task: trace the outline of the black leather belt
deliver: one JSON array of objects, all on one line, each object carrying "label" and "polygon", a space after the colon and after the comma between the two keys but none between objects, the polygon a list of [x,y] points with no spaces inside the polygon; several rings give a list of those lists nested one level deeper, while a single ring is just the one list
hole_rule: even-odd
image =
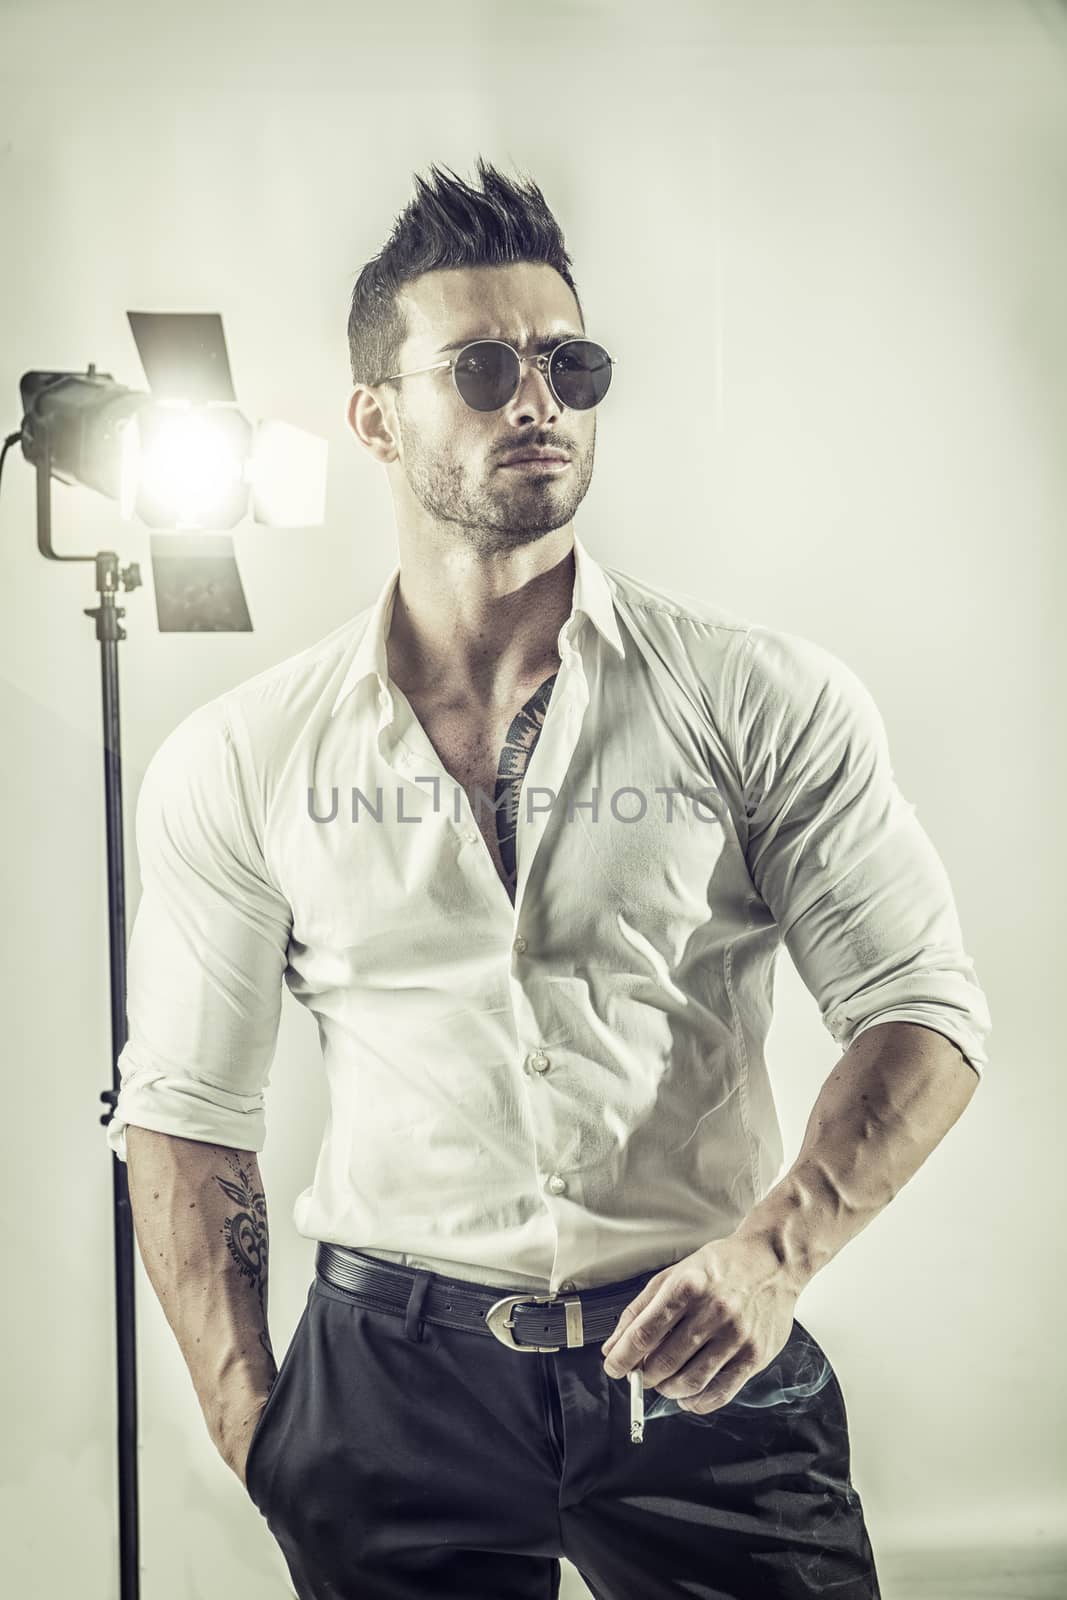
[{"label": "black leather belt", "polygon": [[[543,1295],[527,1292],[509,1292],[432,1273],[418,1313],[418,1318],[457,1329],[493,1336],[513,1350],[550,1353],[566,1348],[603,1343],[616,1326],[619,1315],[660,1268],[655,1268],[622,1282],[569,1294]],[[316,1273],[327,1282],[373,1308],[405,1315],[418,1269],[375,1259],[347,1247],[320,1241],[316,1253]]]}]

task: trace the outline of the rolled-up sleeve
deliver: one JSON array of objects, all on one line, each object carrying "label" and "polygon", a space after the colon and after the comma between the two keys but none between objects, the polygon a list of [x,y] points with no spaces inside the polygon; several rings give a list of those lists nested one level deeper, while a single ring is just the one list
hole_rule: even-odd
[{"label": "rolled-up sleeve", "polygon": [[926,1026],[951,1039],[979,1076],[987,1064],[985,1042],[992,1028],[988,1005],[963,942],[952,890],[942,860],[894,779],[884,723],[870,693],[850,667],[819,645],[780,630],[753,626],[744,644],[737,732],[748,830],[746,856],[752,881],[772,915],[801,978],[818,1003],[825,1026],[843,1050],[874,1024],[898,1019]]},{"label": "rolled-up sleeve", "polygon": [[224,703],[218,699],[192,712],[159,746],[147,768],[137,802],[135,830],[142,891],[128,950],[127,995],[128,1041],[119,1057],[120,1093],[106,1132],[109,1146],[125,1162],[127,1124],[258,1153],[265,1144],[265,1093],[276,1044],[291,922],[290,905],[268,877],[248,799],[254,787],[244,781]]}]

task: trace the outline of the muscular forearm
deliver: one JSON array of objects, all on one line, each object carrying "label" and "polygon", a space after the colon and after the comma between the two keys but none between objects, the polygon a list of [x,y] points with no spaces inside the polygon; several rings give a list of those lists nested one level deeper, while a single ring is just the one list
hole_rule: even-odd
[{"label": "muscular forearm", "polygon": [[815,1101],[798,1158],[776,1186],[752,1209],[736,1233],[769,1246],[789,1278],[800,1288],[883,1209],[922,1164],[959,1117],[977,1086],[977,1075],[950,1040],[926,1027],[896,1021],[872,1026],[841,1056]]},{"label": "muscular forearm", "polygon": [[268,1233],[266,1206],[256,1154],[128,1126],[127,1131],[127,1169],[134,1226],[144,1266],[185,1359],[212,1438],[223,1457],[238,1471],[263,1399],[277,1374],[267,1324]]}]

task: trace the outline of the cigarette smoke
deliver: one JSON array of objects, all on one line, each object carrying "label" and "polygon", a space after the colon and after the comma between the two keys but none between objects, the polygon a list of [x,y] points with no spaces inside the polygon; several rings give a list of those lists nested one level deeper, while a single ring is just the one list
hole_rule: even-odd
[{"label": "cigarette smoke", "polygon": [[[676,1413],[697,1424],[708,1425],[737,1408],[764,1409],[774,1406],[800,1406],[811,1401],[833,1377],[833,1367],[818,1345],[809,1337],[791,1339],[779,1356],[760,1372],[753,1375],[728,1403],[704,1414],[685,1410],[674,1398],[658,1394],[654,1389],[645,1389],[645,1424]],[[781,1383],[783,1360],[788,1360],[792,1382]]]}]

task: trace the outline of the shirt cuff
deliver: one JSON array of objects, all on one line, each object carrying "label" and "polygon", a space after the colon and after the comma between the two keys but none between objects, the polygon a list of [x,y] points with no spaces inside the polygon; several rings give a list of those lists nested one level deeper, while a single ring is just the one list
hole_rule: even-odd
[{"label": "shirt cuff", "polygon": [[849,1046],[868,1028],[884,1022],[901,1021],[918,1024],[941,1034],[958,1048],[966,1061],[980,1078],[988,1059],[980,1039],[973,1028],[968,1027],[956,1016],[933,1004],[894,1008],[867,1018],[857,1026],[848,1042]]},{"label": "shirt cuff", "polygon": [[131,1124],[162,1133],[257,1153],[263,1150],[266,1136],[264,1095],[241,1096],[190,1074],[182,1075],[162,1066],[138,1065],[125,1073],[113,1116],[107,1125],[107,1143],[120,1160],[127,1162],[126,1126]]}]

